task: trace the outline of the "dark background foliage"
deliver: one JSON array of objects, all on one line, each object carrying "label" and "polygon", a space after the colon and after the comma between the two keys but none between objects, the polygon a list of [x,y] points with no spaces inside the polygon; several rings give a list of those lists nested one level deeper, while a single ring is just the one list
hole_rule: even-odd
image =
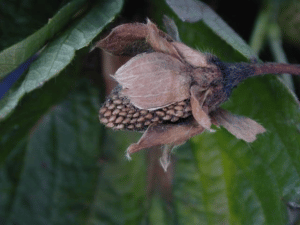
[{"label": "dark background foliage", "polygon": [[[191,47],[215,54],[225,61],[250,61],[246,52],[258,53],[261,61],[285,61],[299,64],[299,21],[300,4],[296,1],[204,1],[237,33],[216,26],[205,19],[192,23],[183,22],[164,1],[76,0],[71,1],[1,0],[0,5],[0,89],[0,197],[0,224],[244,224],[295,224],[298,218],[300,177],[299,103],[292,91],[299,92],[299,79],[286,76],[282,78],[287,87],[277,78],[269,76],[247,80],[234,90],[232,97],[222,106],[234,113],[247,116],[261,123],[268,131],[251,144],[236,139],[222,128],[213,133],[204,133],[176,149],[168,172],[164,173],[157,161],[161,154],[159,149],[146,150],[133,155],[132,161],[126,161],[125,150],[130,144],[137,141],[141,134],[121,131],[116,132],[106,129],[98,122],[98,110],[105,97],[114,84],[106,77],[127,59],[110,57],[93,48],[93,44],[108,33],[114,27],[125,22],[145,22],[147,17],[163,29],[162,18],[164,14],[175,20],[178,27],[181,40]],[[234,43],[223,38],[227,36],[235,38],[239,35],[251,46],[252,50],[237,39]],[[3,85],[19,75],[19,78],[7,93]],[[15,70],[24,62],[24,71]]]}]

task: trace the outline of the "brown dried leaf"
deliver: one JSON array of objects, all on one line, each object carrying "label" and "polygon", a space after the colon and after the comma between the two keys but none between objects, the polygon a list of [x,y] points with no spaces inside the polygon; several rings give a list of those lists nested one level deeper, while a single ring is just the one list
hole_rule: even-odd
[{"label": "brown dried leaf", "polygon": [[142,109],[154,109],[166,106],[167,105],[187,99],[190,95],[189,90],[191,79],[186,69],[185,65],[175,58],[162,53],[154,52],[156,53],[146,53],[136,56],[130,60],[117,71],[114,77],[119,83],[123,87],[122,94],[128,97],[133,105]]},{"label": "brown dried leaf", "polygon": [[210,92],[210,90],[203,91],[203,90],[196,85],[195,85],[191,87],[191,102],[192,112],[193,116],[198,123],[206,129],[208,129],[209,130],[211,126],[211,121],[209,116],[207,107],[205,108],[203,108],[203,104],[206,99],[208,92]]},{"label": "brown dried leaf", "polygon": [[265,128],[253,120],[249,118],[236,115],[234,115],[223,109],[220,108],[212,113],[211,112],[212,119],[213,117],[214,124],[218,126],[221,125],[231,133],[239,139],[241,139],[247,142],[252,142],[256,140],[256,135],[262,133],[266,132]]},{"label": "brown dried leaf", "polygon": [[127,155],[130,156],[131,154],[146,148],[154,147],[155,146],[159,146],[167,144],[180,145],[182,144],[192,137],[203,132],[204,128],[198,124],[195,120],[191,119],[184,123],[178,124],[161,124],[154,126],[150,126],[146,131],[141,138],[138,143],[130,145],[127,150]]},{"label": "brown dried leaf", "polygon": [[148,28],[146,24],[140,23],[129,23],[118,26],[112,30],[110,34],[105,38],[99,41],[96,45],[96,47],[99,47],[106,51],[107,51],[115,55],[126,55],[133,56],[137,54],[142,53],[152,48],[146,41],[146,37],[148,36]]},{"label": "brown dried leaf", "polygon": [[172,44],[176,49],[181,56],[186,62],[195,67],[208,67],[209,65],[207,61],[207,56],[204,54],[196,50],[195,50],[180,42],[172,42]]}]

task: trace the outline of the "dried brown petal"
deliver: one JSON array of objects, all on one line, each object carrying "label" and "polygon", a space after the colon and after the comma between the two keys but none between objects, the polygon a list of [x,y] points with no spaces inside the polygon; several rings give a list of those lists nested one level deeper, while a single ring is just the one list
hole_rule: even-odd
[{"label": "dried brown petal", "polygon": [[252,142],[256,140],[256,135],[262,133],[266,132],[265,128],[253,120],[249,118],[236,115],[234,115],[223,109],[219,108],[218,110],[214,111],[211,115],[213,119],[215,125],[219,126],[220,125],[221,125],[237,138],[243,140],[247,142]]},{"label": "dried brown petal", "polygon": [[171,55],[172,56],[178,59],[182,59],[181,58],[176,49],[173,45],[159,34],[159,30],[155,24],[153,23],[148,19],[147,23],[148,33],[148,38],[147,40],[148,42],[152,47],[155,51],[160,52]]},{"label": "dried brown petal", "polygon": [[207,59],[208,57],[204,54],[191,48],[184,44],[180,42],[172,42],[172,44],[176,49],[185,61],[191,65],[195,67],[205,67],[209,66]]},{"label": "dried brown petal", "polygon": [[178,124],[159,124],[155,126],[151,125],[146,131],[141,138],[138,143],[130,145],[127,151],[128,156],[133,153],[141,150],[145,148],[149,148],[154,146],[158,146],[168,144],[180,145],[192,137],[204,131],[204,128],[198,124],[195,120],[191,118],[184,123]]},{"label": "dried brown petal", "polygon": [[191,79],[185,65],[175,58],[162,53],[154,52],[156,53],[141,54],[133,58],[119,69],[114,76],[117,81],[123,87],[122,94],[128,97],[133,105],[141,109],[154,109],[163,107],[189,98],[189,91]]},{"label": "dried brown petal", "polygon": [[97,43],[96,46],[115,55],[135,55],[144,52],[150,48],[149,44],[145,42],[145,38],[147,37],[148,33],[148,29],[146,24],[140,23],[128,23],[130,24],[125,24],[118,26],[112,30],[108,36]]},{"label": "dried brown petal", "polygon": [[193,116],[198,123],[206,129],[210,129],[211,125],[211,121],[209,116],[208,113],[208,109],[204,110],[204,108],[202,107],[205,100],[202,96],[206,96],[206,92],[202,92],[202,95],[201,94],[199,98],[199,93],[200,91],[198,87],[199,86],[192,86],[191,89],[191,104]]},{"label": "dried brown petal", "polygon": [[[141,53],[154,49],[157,51],[169,52],[179,57],[177,50],[173,46],[165,48],[165,46],[171,45],[168,43],[174,40],[167,34],[160,30],[149,20],[147,24],[139,23],[130,23],[121,25],[114,28],[108,36],[97,43],[96,46],[115,55],[123,55],[134,56]],[[161,43],[164,43],[161,47]],[[169,48],[174,50],[168,50]]]}]

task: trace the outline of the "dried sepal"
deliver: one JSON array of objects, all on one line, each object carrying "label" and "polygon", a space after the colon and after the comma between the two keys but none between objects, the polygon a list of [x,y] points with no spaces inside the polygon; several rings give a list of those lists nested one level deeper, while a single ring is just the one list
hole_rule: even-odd
[{"label": "dried sepal", "polygon": [[145,40],[148,34],[148,29],[146,25],[142,23],[127,23],[129,24],[124,24],[114,28],[108,36],[97,43],[96,46],[102,49],[115,55],[129,55],[129,56],[138,54],[146,51],[152,48],[150,46]]},{"label": "dried sepal", "polygon": [[190,118],[183,123],[173,124],[159,124],[155,126],[150,126],[143,135],[140,139],[138,143],[133,144],[128,147],[127,152],[128,157],[133,153],[137,152],[143,149],[167,144],[180,145],[184,143],[189,139],[194,136],[203,132],[205,129],[201,126],[194,120],[194,119]]},{"label": "dried sepal", "polygon": [[163,37],[159,34],[159,30],[155,24],[153,23],[148,19],[147,24],[148,32],[147,41],[155,51],[164,53],[172,56],[178,59],[182,59],[181,58],[176,49],[173,45],[172,42],[168,41],[167,39]]},{"label": "dried sepal", "polygon": [[190,76],[188,76],[189,72],[186,68],[184,64],[177,59],[166,54],[156,52],[154,53],[147,53],[141,54],[133,58],[118,70],[114,76],[117,82],[123,87],[122,94],[128,97],[133,105],[141,109],[154,109],[166,106],[176,102],[179,102],[188,98],[190,94],[189,91],[191,80]]},{"label": "dried sepal", "polygon": [[247,142],[252,142],[256,140],[256,135],[262,133],[266,132],[265,128],[253,120],[249,118],[241,116],[231,114],[231,113],[223,109],[219,108],[218,110],[214,111],[211,115],[213,119],[215,125],[219,126],[221,125],[237,138],[243,140]]},{"label": "dried sepal", "polygon": [[186,62],[194,67],[206,67],[210,66],[207,59],[209,58],[204,54],[191,48],[184,44],[180,42],[172,42],[172,44],[180,55]]},{"label": "dried sepal", "polygon": [[209,130],[211,126],[211,122],[210,118],[208,114],[208,109],[207,107],[203,107],[203,104],[206,99],[207,95],[209,94],[210,90],[203,91],[199,86],[195,85],[194,84],[191,88],[191,97],[190,97],[192,112],[193,116],[198,123],[206,129],[208,129]]},{"label": "dried sepal", "polygon": [[160,163],[165,172],[166,172],[171,162],[171,156],[172,150],[174,147],[174,145],[172,144],[167,144],[163,146],[163,150],[161,151],[163,151],[162,155],[160,159]]},{"label": "dried sepal", "polygon": [[[156,50],[160,51],[159,46],[165,46],[169,45],[168,43],[174,40],[167,34],[160,30],[149,20],[147,24],[139,23],[131,23],[120,25],[113,29],[109,35],[105,38],[99,41],[96,46],[112,54],[117,55],[123,55],[134,56],[141,53]],[[165,48],[165,51],[173,52],[176,56],[178,54],[175,49],[171,50],[167,48],[175,48],[170,46]],[[161,44],[164,43],[164,45]]]}]

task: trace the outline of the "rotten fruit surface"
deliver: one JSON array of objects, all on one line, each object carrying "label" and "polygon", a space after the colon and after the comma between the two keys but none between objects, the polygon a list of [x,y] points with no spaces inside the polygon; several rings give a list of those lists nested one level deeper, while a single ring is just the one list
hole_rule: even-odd
[{"label": "rotten fruit surface", "polygon": [[167,148],[161,161],[166,161],[164,166],[168,165],[167,159],[171,147],[182,144],[190,138],[201,133],[205,130],[212,131],[211,125],[222,126],[239,139],[249,142],[254,142],[256,135],[266,131],[263,126],[249,118],[234,115],[218,106],[228,100],[234,87],[248,77],[270,73],[285,73],[300,74],[300,65],[295,65],[271,63],[224,63],[215,56],[197,51],[175,40],[155,26],[149,19],[147,24],[138,23],[124,24],[114,28],[108,36],[97,43],[97,47],[116,55],[128,55],[134,57],[116,71],[113,77],[119,84],[107,99],[99,112],[100,121],[108,127],[118,130],[125,129],[145,132],[139,142],[129,146],[127,150],[128,156],[133,153],[145,148],[156,146],[172,146]]}]

